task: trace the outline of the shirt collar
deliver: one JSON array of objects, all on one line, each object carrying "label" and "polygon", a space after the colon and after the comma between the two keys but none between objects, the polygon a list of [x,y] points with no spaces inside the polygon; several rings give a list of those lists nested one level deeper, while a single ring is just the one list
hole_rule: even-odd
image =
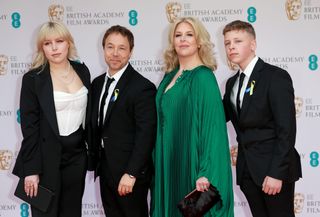
[{"label": "shirt collar", "polygon": [[109,75],[109,73],[105,73],[107,74],[105,78],[105,79],[110,78],[114,78],[117,83],[120,79],[122,75],[128,66],[129,65],[129,61],[127,64],[112,76]]},{"label": "shirt collar", "polygon": [[243,72],[246,76],[247,77],[249,78],[251,75],[253,71],[254,67],[256,64],[258,60],[258,58],[256,55],[250,62],[244,70]]}]

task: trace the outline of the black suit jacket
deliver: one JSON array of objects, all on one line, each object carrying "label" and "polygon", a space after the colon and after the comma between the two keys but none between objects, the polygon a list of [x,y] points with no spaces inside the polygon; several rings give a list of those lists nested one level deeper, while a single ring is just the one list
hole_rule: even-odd
[{"label": "black suit jacket", "polygon": [[[125,71],[118,82],[115,88],[119,90],[117,99],[114,101],[110,100],[105,119],[102,135],[100,135],[98,126],[99,106],[100,97],[105,79],[106,73],[99,76],[92,82],[92,108],[93,110],[91,123],[93,139],[92,140],[96,150],[98,159],[96,175],[99,175],[99,159],[102,154],[105,155],[109,166],[110,174],[105,174],[114,182],[113,184],[117,187],[121,177],[125,172],[137,178],[135,185],[146,181],[150,181],[153,167],[151,154],[154,146],[156,129],[156,116],[155,99],[156,89],[154,84],[141,75],[129,64]],[[104,143],[104,149],[100,148],[102,139]],[[114,96],[114,91],[112,97]]]},{"label": "black suit jacket", "polygon": [[[40,174],[40,183],[52,190],[56,190],[56,185],[60,178],[59,171],[61,152],[60,138],[59,133],[53,95],[53,87],[50,72],[49,63],[44,68],[40,67],[27,72],[23,77],[21,90],[20,103],[21,127],[23,136],[23,140],[21,146],[13,171],[14,174],[20,177],[24,177],[30,175]],[[70,61],[70,63],[90,93],[90,74],[88,68],[83,64]],[[86,129],[88,129],[90,115],[90,106],[87,106]]]},{"label": "black suit jacket", "polygon": [[254,83],[252,96],[249,91],[245,93],[242,104],[240,117],[239,118],[230,100],[230,94],[239,73],[228,79],[224,99],[224,104],[227,121],[231,120],[237,134],[238,147],[237,170],[237,183],[240,184],[245,166],[247,166],[250,173],[256,184],[261,185],[266,175],[287,182],[291,182],[295,181],[301,177],[301,168],[300,157],[295,148],[296,124],[294,97],[294,91],[290,75],[284,70],[272,65],[266,63],[259,58],[250,77],[246,89],[250,88],[251,84]]}]

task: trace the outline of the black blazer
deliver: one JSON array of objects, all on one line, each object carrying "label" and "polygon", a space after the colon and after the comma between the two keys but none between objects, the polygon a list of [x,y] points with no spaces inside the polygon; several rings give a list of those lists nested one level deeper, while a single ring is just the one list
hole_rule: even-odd
[{"label": "black blazer", "polygon": [[[13,171],[14,174],[20,177],[24,177],[30,175],[40,174],[40,183],[52,190],[56,189],[57,178],[60,178],[59,171],[61,152],[61,147],[59,139],[59,133],[53,95],[53,86],[50,74],[49,63],[44,68],[40,67],[32,70],[24,74],[22,82],[20,101],[21,129],[22,129],[23,139],[21,146]],[[90,74],[88,69],[85,64],[81,64],[76,62],[70,61],[70,63],[90,93]],[[87,106],[86,119],[86,127],[89,123],[90,106]],[[90,100],[88,99],[88,105]]]},{"label": "black blazer", "polygon": [[[156,114],[155,99],[156,89],[154,84],[140,74],[129,64],[125,71],[118,82],[115,88],[119,90],[117,99],[114,101],[110,100],[105,119],[102,135],[100,135],[98,124],[99,101],[105,79],[106,73],[99,76],[92,81],[92,118],[91,123],[93,139],[92,139],[97,155],[97,165],[96,176],[100,174],[99,165],[100,156],[104,153],[109,166],[110,174],[107,174],[113,181],[114,186],[117,186],[123,174],[127,173],[136,177],[136,184],[150,180],[153,168],[151,153],[154,147],[156,130]],[[104,142],[104,149],[101,148],[101,138]],[[112,97],[114,97],[114,91]]]},{"label": "black blazer", "polygon": [[239,73],[228,79],[224,98],[224,104],[227,121],[231,120],[237,134],[238,148],[238,155],[236,168],[237,170],[237,183],[241,184],[242,174],[246,164],[252,177],[256,184],[262,185],[265,175],[288,182],[294,182],[302,176],[301,169],[300,157],[295,148],[296,127],[296,123],[294,99],[294,91],[290,75],[284,70],[275,66],[266,63],[259,58],[249,79],[248,85],[246,89],[250,88],[252,81],[255,85],[251,96],[249,91],[245,93],[243,100],[240,117],[239,118],[230,100],[230,94]]}]

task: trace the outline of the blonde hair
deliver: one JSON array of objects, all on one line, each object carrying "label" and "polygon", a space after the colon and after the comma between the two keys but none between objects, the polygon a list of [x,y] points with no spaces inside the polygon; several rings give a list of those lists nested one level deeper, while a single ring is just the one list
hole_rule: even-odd
[{"label": "blonde hair", "polygon": [[45,66],[46,65],[48,61],[44,53],[43,48],[43,44],[46,39],[50,36],[54,35],[62,38],[67,41],[69,45],[68,54],[68,59],[73,60],[77,60],[78,58],[77,51],[74,42],[74,40],[71,34],[67,28],[63,23],[54,21],[50,21],[45,23],[40,27],[37,37],[37,48],[36,53],[32,62],[31,69],[37,68],[41,66]]},{"label": "blonde hair", "polygon": [[215,59],[213,55],[213,50],[214,44],[210,40],[210,35],[201,22],[197,18],[189,17],[181,17],[176,20],[170,27],[168,38],[169,43],[167,48],[164,53],[165,71],[169,72],[178,67],[179,63],[178,59],[177,54],[174,47],[174,35],[176,28],[179,24],[184,22],[190,24],[193,28],[195,33],[196,41],[200,47],[198,51],[200,58],[204,65],[213,70],[217,69],[217,64]]}]

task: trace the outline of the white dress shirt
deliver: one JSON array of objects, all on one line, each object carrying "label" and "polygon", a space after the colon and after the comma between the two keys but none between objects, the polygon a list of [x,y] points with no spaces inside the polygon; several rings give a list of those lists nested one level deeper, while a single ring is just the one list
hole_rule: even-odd
[{"label": "white dress shirt", "polygon": [[[116,86],[122,75],[126,69],[129,63],[126,64],[126,65],[112,76],[109,75],[109,73],[106,73],[105,80],[102,89],[103,91],[101,93],[99,103],[99,109],[100,107],[101,102],[104,92],[108,77],[109,78],[114,78],[114,80],[110,85],[108,90],[108,94],[106,98],[104,109],[104,113],[103,117],[105,118],[106,113],[110,99],[113,93]],[[99,122],[99,115],[98,117],[98,124]],[[100,114],[100,111],[99,112]]]},{"label": "white dress shirt", "polygon": [[[245,75],[243,82],[243,84],[240,91],[240,109],[242,106],[243,99],[245,92],[245,90],[247,86],[249,79],[256,64],[258,60],[258,58],[256,55],[250,62],[243,72]],[[238,92],[239,81],[241,70],[239,74],[239,75],[231,91],[230,99],[234,108],[235,111],[237,111],[236,106],[237,90]]]}]

